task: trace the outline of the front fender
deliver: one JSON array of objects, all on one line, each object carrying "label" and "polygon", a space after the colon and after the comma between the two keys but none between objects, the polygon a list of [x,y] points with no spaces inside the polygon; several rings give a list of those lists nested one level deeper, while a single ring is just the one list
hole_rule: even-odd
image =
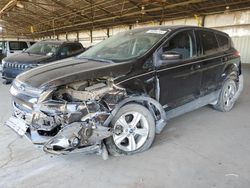
[{"label": "front fender", "polygon": [[155,118],[156,124],[156,133],[159,134],[165,126],[167,123],[167,117],[164,109],[160,103],[154,99],[150,97],[146,96],[133,96],[126,98],[117,104],[115,108],[112,111],[110,115],[106,120],[104,123],[104,126],[109,126],[113,118],[122,106],[132,102],[136,103],[140,103],[140,104],[144,103],[148,104],[145,106],[151,111],[149,112],[153,113],[156,112],[152,109],[150,109],[150,104],[154,106],[160,114],[160,118],[156,118],[155,114],[153,114]]}]

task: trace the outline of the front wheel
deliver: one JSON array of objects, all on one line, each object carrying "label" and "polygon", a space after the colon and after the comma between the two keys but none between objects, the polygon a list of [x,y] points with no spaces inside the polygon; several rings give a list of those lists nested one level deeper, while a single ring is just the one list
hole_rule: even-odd
[{"label": "front wheel", "polygon": [[113,130],[113,135],[106,139],[106,145],[108,150],[110,154],[115,156],[120,155],[124,155],[132,154],[144,151],[148,149],[152,145],[155,135],[155,121],[152,115],[148,109],[141,105],[137,104],[127,104],[120,109],[113,119],[111,123]]}]

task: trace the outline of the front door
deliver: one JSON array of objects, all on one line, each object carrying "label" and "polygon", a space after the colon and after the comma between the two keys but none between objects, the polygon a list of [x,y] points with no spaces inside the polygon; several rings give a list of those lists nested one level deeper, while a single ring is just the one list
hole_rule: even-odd
[{"label": "front door", "polygon": [[191,101],[200,95],[201,78],[202,74],[200,70],[201,66],[201,62],[196,61],[197,57],[197,51],[195,39],[193,30],[187,30],[179,32],[175,35],[169,40],[167,40],[163,46],[159,49],[157,53],[158,59],[157,75],[159,80],[160,90],[160,103],[166,108],[171,109]]}]

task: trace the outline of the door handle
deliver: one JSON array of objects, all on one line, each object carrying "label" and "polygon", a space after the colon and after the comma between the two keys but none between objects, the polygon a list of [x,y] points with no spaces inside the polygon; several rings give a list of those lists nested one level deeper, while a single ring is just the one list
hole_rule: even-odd
[{"label": "door handle", "polygon": [[195,66],[194,64],[191,68],[191,70],[196,70],[201,68],[201,65],[197,64]]},{"label": "door handle", "polygon": [[14,51],[10,51],[10,53],[14,53]]},{"label": "door handle", "polygon": [[222,56],[221,61],[224,62],[228,61],[228,57],[223,57]]}]

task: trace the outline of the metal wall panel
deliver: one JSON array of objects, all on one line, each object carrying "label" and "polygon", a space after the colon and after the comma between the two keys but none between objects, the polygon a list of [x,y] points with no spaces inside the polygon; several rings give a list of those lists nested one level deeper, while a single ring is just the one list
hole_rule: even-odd
[{"label": "metal wall panel", "polygon": [[[228,33],[232,38],[234,42],[236,48],[240,51],[243,63],[250,63],[250,53],[247,51],[250,47],[250,10],[245,11],[230,12],[226,14],[220,14],[210,15],[206,16],[205,21],[205,27],[213,28]],[[94,29],[92,33],[92,41],[91,43],[90,31],[79,31],[79,41],[86,47],[93,45],[103,40],[108,37],[108,33],[107,29],[100,29],[96,30]],[[164,21],[160,24],[165,25],[197,25],[197,20],[193,17],[189,18]],[[118,26],[109,28],[109,35],[111,36],[123,31],[129,30],[129,26],[127,25]],[[138,28],[148,26],[153,26],[158,25],[161,23],[156,21],[156,22],[139,23],[135,23],[131,28]],[[75,39],[77,34],[70,33],[68,35],[68,39]],[[63,34],[59,35],[59,39],[65,40],[67,35]]]},{"label": "metal wall panel", "polygon": [[242,36],[232,37],[233,43],[234,41],[235,48],[239,51],[241,55],[241,59],[242,63],[250,63],[250,51],[249,53],[250,45],[250,35],[248,36]]}]

